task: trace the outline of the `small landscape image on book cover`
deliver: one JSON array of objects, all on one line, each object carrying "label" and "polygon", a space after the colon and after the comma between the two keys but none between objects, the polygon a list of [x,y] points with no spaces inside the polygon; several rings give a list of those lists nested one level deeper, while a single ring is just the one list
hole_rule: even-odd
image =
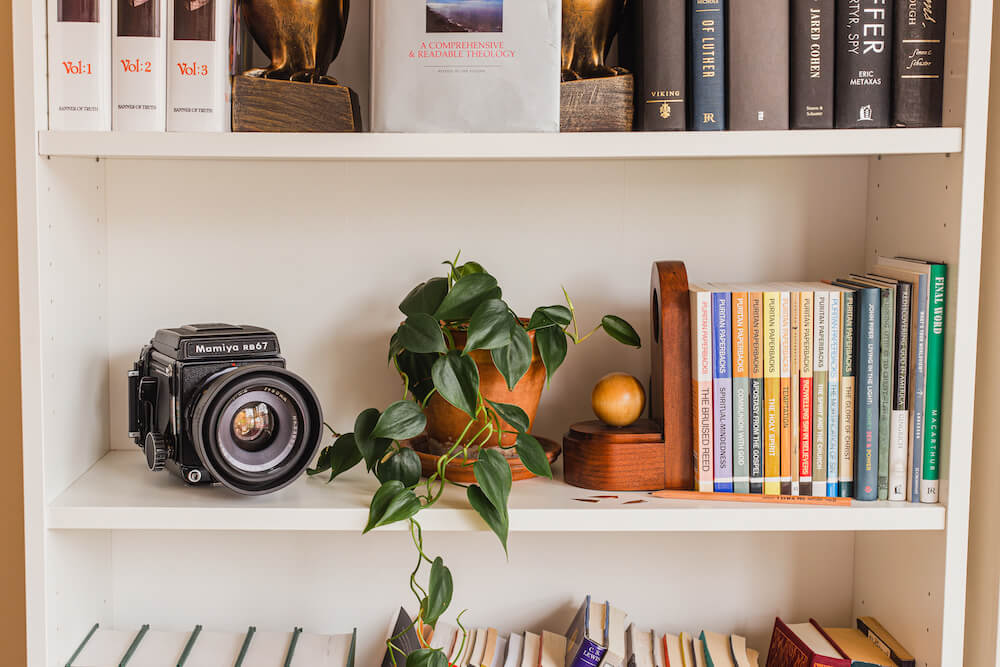
[{"label": "small landscape image on book cover", "polygon": [[466,32],[471,33],[499,33],[503,31],[503,0],[426,0],[426,33]]},{"label": "small landscape image on book cover", "polygon": [[159,12],[160,0],[117,0],[118,10],[117,36],[124,37],[160,37]]},{"label": "small landscape image on book cover", "polygon": [[96,23],[99,21],[98,7],[98,0],[58,0],[58,22],[73,22]]},{"label": "small landscape image on book cover", "polygon": [[179,0],[174,3],[174,30],[173,39],[178,40],[205,41],[215,41],[215,0]]}]

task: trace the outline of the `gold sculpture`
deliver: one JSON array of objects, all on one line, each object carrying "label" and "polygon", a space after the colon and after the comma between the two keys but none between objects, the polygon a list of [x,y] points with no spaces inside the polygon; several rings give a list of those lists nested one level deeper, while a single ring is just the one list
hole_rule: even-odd
[{"label": "gold sculpture", "polygon": [[616,76],[627,72],[623,69],[609,67],[604,62],[621,21],[626,0],[562,0],[562,81]]},{"label": "gold sculpture", "polygon": [[269,66],[247,70],[246,76],[316,83],[337,84],[336,80],[326,75],[327,70],[338,54],[343,42],[348,19],[349,0],[238,0],[242,19],[256,42],[271,61]]}]

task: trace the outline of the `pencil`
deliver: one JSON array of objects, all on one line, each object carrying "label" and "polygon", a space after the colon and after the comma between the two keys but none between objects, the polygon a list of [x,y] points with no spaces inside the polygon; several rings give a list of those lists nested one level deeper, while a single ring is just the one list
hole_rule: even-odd
[{"label": "pencil", "polygon": [[851,498],[778,495],[747,494],[729,493],[710,493],[694,491],[663,490],[654,492],[650,495],[661,498],[683,500],[738,502],[767,503],[826,506],[851,506]]}]

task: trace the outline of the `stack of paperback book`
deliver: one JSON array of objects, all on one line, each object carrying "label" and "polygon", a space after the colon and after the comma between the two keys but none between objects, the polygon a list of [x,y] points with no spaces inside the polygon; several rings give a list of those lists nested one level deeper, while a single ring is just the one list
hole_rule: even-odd
[{"label": "stack of paperback book", "polygon": [[695,474],[697,491],[803,496],[824,496],[933,503],[938,501],[939,462],[944,345],[946,265],[922,260],[878,258],[871,274],[850,274],[820,283],[772,283],[744,285],[713,283],[691,286],[692,368]]}]

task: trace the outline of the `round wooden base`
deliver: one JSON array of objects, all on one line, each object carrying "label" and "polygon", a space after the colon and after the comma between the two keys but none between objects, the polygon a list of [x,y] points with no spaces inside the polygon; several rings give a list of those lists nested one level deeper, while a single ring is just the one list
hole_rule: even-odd
[{"label": "round wooden base", "polygon": [[613,427],[596,420],[573,424],[563,438],[564,466],[565,481],[572,485],[588,489],[608,491],[637,491],[660,490],[668,487],[666,475],[666,446],[658,425],[650,420],[640,420],[628,427]]},{"label": "round wooden base", "polygon": [[[426,477],[436,472],[439,455],[427,452],[431,440],[426,436],[420,436],[416,438],[399,443],[411,448],[416,452],[421,462],[422,474]],[[473,471],[473,465],[476,459],[457,459],[446,466],[446,475],[449,480],[461,483],[476,483]],[[513,480],[517,481],[531,478],[536,476],[528,470],[512,450],[501,450],[511,468]],[[535,435],[542,445],[550,463],[556,462],[561,450],[559,444],[553,440]]]}]

